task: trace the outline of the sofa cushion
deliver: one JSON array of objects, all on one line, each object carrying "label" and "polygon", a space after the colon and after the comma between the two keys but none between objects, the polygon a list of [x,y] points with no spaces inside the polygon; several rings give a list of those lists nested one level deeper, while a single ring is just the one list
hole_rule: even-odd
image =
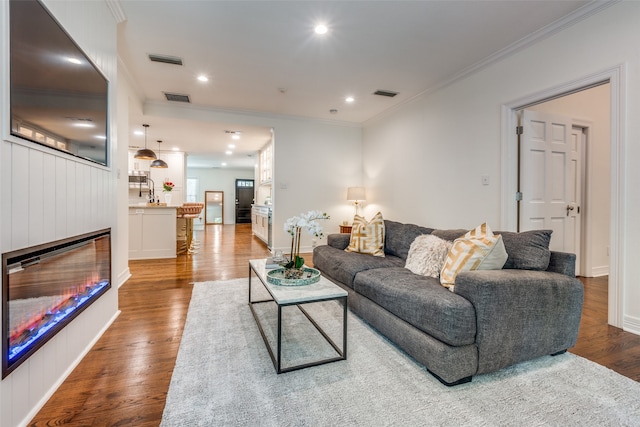
[{"label": "sofa cushion", "polygon": [[402,258],[406,261],[410,247],[410,246],[418,236],[432,233],[433,229],[419,226],[412,224],[404,224],[393,221],[385,220],[385,253]]},{"label": "sofa cushion", "polygon": [[460,346],[475,343],[476,325],[476,319],[474,307],[469,301],[441,286],[439,280],[434,278],[416,275],[404,268],[384,268],[362,271],[357,274],[353,283],[354,290],[420,330],[452,346]]},{"label": "sofa cushion", "polygon": [[451,247],[452,243],[430,234],[417,236],[410,247],[406,262],[405,267],[415,274],[427,276],[435,278],[439,278],[441,270]]},{"label": "sofa cushion", "polygon": [[369,222],[363,217],[356,215],[353,222],[349,246],[344,251],[371,255],[379,257],[384,257],[385,224],[381,214],[379,211]]},{"label": "sofa cushion", "polygon": [[513,269],[536,270],[543,271],[548,268],[551,254],[549,248],[552,230],[534,230],[517,233],[515,232],[496,232],[496,234],[501,234],[508,256],[508,258],[503,268],[508,269]]},{"label": "sofa cushion", "polygon": [[436,229],[431,233],[445,240],[453,242],[456,239],[461,237],[465,235],[469,230],[465,229],[450,229],[444,230],[440,229]]},{"label": "sofa cushion", "polygon": [[[546,270],[549,264],[550,255],[549,244],[552,230],[534,230],[532,231],[520,232],[496,231],[495,234],[502,236],[503,242],[508,255],[507,260],[503,268],[508,269]],[[458,229],[445,230],[437,229],[431,233],[443,239],[452,241],[459,237],[463,236],[468,230]]]},{"label": "sofa cushion", "polygon": [[313,265],[325,275],[353,289],[353,282],[354,278],[358,272],[372,268],[391,267],[402,267],[405,261],[395,256],[377,257],[365,254],[353,253],[347,253],[343,250],[326,245],[322,245],[314,248],[313,257]]},{"label": "sofa cushion", "polygon": [[350,234],[329,234],[327,237],[327,245],[343,250],[349,245],[350,239]]},{"label": "sofa cushion", "polygon": [[442,285],[449,287],[454,285],[457,274],[463,271],[482,270],[494,270],[501,269],[505,263],[508,257],[502,240],[502,236],[498,235],[494,235],[489,226],[485,222],[483,224],[468,232],[462,237],[458,238],[454,241],[445,261],[440,277]]}]

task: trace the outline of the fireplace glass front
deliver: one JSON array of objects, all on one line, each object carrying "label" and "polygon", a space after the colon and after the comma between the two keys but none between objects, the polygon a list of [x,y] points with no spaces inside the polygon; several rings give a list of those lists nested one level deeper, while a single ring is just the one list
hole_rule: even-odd
[{"label": "fireplace glass front", "polygon": [[110,228],[100,231],[53,242],[3,254],[2,277],[2,374],[3,378],[23,362],[74,318],[109,289],[111,285],[111,255]]}]

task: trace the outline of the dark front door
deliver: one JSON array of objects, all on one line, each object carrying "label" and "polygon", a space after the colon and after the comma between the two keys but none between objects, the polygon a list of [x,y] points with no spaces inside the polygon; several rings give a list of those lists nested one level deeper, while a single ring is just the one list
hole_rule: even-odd
[{"label": "dark front door", "polygon": [[251,223],[251,206],[254,202],[254,180],[240,179],[236,179],[236,218],[235,223]]}]

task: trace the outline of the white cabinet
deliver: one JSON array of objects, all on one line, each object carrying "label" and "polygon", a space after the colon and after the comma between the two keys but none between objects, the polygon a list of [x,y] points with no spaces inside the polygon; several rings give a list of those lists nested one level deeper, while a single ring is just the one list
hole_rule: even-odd
[{"label": "white cabinet", "polygon": [[176,258],[176,209],[164,207],[131,207],[129,210],[129,260],[143,259],[166,258]]},{"label": "white cabinet", "polygon": [[269,246],[269,207],[254,206],[252,209],[252,230],[253,234]]},{"label": "white cabinet", "polygon": [[259,160],[260,174],[260,184],[270,183],[273,179],[272,175],[273,165],[273,145],[270,141],[260,152]]}]

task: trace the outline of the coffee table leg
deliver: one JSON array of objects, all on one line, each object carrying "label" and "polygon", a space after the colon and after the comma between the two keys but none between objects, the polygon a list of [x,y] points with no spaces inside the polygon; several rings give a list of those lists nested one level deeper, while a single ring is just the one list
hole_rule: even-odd
[{"label": "coffee table leg", "polygon": [[342,298],[343,308],[343,357],[346,361],[347,357],[347,297],[343,297],[345,298]]},{"label": "coffee table leg", "polygon": [[282,337],[282,306],[278,304],[278,308],[277,329],[277,373],[281,373],[281,359]]}]

